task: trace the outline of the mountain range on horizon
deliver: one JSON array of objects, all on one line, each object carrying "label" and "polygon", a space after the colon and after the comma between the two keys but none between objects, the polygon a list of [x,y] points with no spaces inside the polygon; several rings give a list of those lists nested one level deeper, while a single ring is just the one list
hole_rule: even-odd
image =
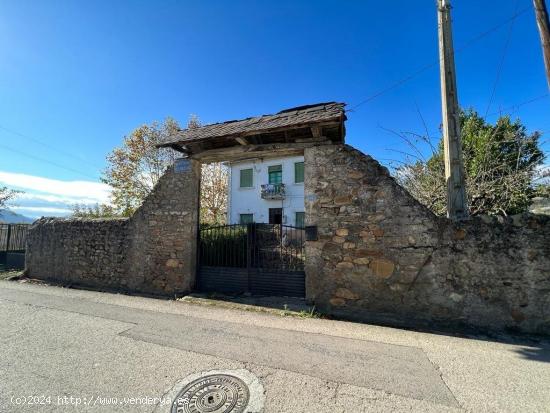
[{"label": "mountain range on horizon", "polygon": [[35,219],[19,214],[8,209],[2,209],[0,212],[0,223],[17,224],[29,224],[35,221]]}]

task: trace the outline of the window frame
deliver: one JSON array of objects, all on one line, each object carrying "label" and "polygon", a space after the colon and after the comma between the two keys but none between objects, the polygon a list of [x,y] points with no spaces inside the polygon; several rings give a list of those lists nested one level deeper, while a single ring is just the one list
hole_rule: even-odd
[{"label": "window frame", "polygon": [[[239,188],[247,189],[249,188],[253,188],[254,186],[254,168],[243,168],[239,170]],[[243,172],[246,171],[250,171],[250,186],[243,186]]]},{"label": "window frame", "polygon": [[[295,211],[295,227],[301,228],[305,228],[305,211]],[[298,225],[298,215],[301,214],[302,218],[302,226]]]},{"label": "window frame", "polygon": [[[294,183],[297,184],[303,184],[305,179],[305,168],[304,161],[300,161],[298,162],[294,162]],[[298,181],[297,178],[297,167],[300,163],[302,165],[301,176],[301,181]]]},{"label": "window frame", "polygon": [[[267,169],[268,175],[268,184],[277,185],[282,183],[283,179],[283,165],[281,164],[277,164],[273,165],[269,165]],[[271,182],[272,173],[273,174],[278,174],[278,182]],[[271,171],[271,169],[277,167],[280,169],[278,170]]]},{"label": "window frame", "polygon": [[[250,223],[254,223],[254,214],[252,213],[240,213],[239,216],[239,224],[242,225],[246,225]],[[251,220],[248,222],[243,222],[243,216],[248,216]]]}]

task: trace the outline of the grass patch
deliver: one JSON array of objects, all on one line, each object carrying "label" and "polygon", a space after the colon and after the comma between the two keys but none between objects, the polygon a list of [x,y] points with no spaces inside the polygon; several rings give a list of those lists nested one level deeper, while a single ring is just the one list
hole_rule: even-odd
[{"label": "grass patch", "polygon": [[9,270],[2,268],[0,268],[0,280],[8,280],[20,277],[23,275],[23,270]]},{"label": "grass patch", "polygon": [[298,317],[305,318],[322,318],[322,314],[316,311],[315,305],[308,310],[309,311],[302,310],[299,312],[298,313]]},{"label": "grass patch", "polygon": [[283,309],[266,306],[258,305],[227,301],[223,299],[216,299],[216,297],[222,297],[226,299],[227,297],[215,293],[211,293],[204,298],[200,297],[188,296],[176,299],[179,301],[192,304],[230,309],[253,312],[264,313],[286,317],[305,318],[326,318],[324,315],[316,310],[315,306],[299,311],[291,309],[288,304],[283,304]]},{"label": "grass patch", "polygon": [[284,304],[284,307],[280,314],[283,316],[287,317],[287,316],[303,318],[322,318],[322,314],[316,311],[315,306],[312,307],[308,310],[293,311],[289,309],[287,304]]}]

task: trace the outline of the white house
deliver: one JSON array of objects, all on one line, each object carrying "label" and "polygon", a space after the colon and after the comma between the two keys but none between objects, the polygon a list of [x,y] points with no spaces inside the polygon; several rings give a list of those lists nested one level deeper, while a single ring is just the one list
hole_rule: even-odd
[{"label": "white house", "polygon": [[230,172],[228,208],[228,224],[243,224],[251,222],[289,225],[299,227],[304,227],[304,156],[288,156],[284,157],[263,159],[259,158],[232,162],[228,164]]},{"label": "white house", "polygon": [[303,228],[305,219],[304,192],[304,150],[309,147],[320,145],[343,144],[345,140],[345,104],[336,102],[324,102],[291,108],[272,114],[184,129],[157,146],[168,147],[181,153],[183,157],[198,161],[204,164],[222,162],[229,167],[230,175],[227,221],[230,225],[250,222],[280,224]]}]

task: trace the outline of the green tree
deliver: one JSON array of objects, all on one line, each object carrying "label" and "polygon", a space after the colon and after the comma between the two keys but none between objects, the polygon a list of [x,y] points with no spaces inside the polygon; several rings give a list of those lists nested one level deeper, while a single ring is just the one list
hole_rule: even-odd
[{"label": "green tree", "polygon": [[[509,116],[501,116],[494,125],[487,122],[473,108],[461,113],[462,141],[463,153],[469,208],[472,215],[480,214],[507,215],[527,211],[532,199],[540,189],[536,189],[533,182],[537,175],[538,168],[544,160],[544,155],[540,147],[540,133],[536,132],[528,134],[524,125],[518,120],[512,121]],[[408,162],[397,168],[397,179],[412,195],[438,215],[444,215],[446,211],[446,190],[444,166],[443,143],[441,139],[439,143],[433,150],[430,159],[418,159]]]},{"label": "green tree", "polygon": [[73,207],[73,211],[72,216],[82,218],[106,218],[120,216],[111,205],[101,204],[96,204],[93,206],[82,204],[75,204]]}]

